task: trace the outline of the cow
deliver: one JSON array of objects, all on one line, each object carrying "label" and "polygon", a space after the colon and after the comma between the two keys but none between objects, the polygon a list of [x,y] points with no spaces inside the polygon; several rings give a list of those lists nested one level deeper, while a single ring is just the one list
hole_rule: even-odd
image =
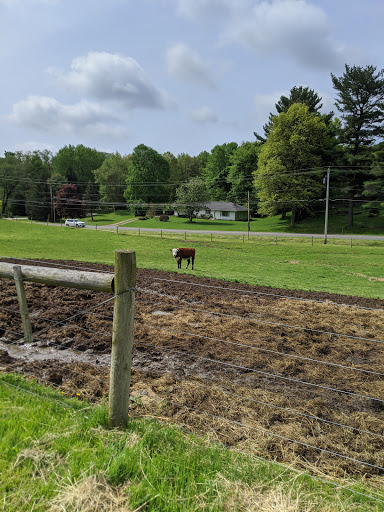
[{"label": "cow", "polygon": [[192,260],[192,271],[194,268],[195,252],[195,248],[175,248],[170,250],[172,253],[178,264],[178,268],[181,268],[181,265],[182,259],[187,259],[187,264],[186,269],[187,269],[190,263],[191,258]]}]

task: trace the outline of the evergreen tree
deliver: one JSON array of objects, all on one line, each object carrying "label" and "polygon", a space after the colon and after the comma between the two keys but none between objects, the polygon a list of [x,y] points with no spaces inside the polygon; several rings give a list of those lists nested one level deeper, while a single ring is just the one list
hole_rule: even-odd
[{"label": "evergreen tree", "polygon": [[[254,133],[255,136],[261,143],[266,141],[272,126],[274,117],[283,112],[287,112],[291,105],[298,103],[302,103],[308,106],[309,112],[311,112],[320,115],[320,110],[323,105],[321,102],[322,98],[312,89],[308,87],[298,86],[294,86],[290,91],[290,95],[289,97],[282,95],[279,100],[275,105],[277,114],[270,113],[268,122],[263,126],[264,132],[264,138],[255,132]],[[324,120],[326,123],[333,117],[333,112],[325,116]]]},{"label": "evergreen tree", "polygon": [[348,226],[353,227],[353,213],[354,201],[361,197],[364,188],[364,184],[369,178],[367,169],[371,163],[371,147],[378,138],[382,138],[384,134],[384,70],[376,71],[376,67],[369,65],[365,67],[351,66],[346,64],[344,74],[340,77],[331,74],[334,89],[338,92],[335,104],[341,113],[344,123],[340,133],[340,142],[344,144],[347,150],[346,155],[347,163],[351,166],[348,175],[348,189],[349,207]]},{"label": "evergreen tree", "polygon": [[364,183],[364,188],[363,195],[369,199],[370,201],[363,206],[371,210],[370,214],[374,215],[378,213],[380,207],[384,207],[384,141],[375,148],[373,155],[373,162],[371,168],[371,173],[372,179]]}]

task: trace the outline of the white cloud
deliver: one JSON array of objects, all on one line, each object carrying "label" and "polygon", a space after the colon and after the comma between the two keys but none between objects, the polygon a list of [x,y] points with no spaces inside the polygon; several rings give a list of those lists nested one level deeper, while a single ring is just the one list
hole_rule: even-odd
[{"label": "white cloud", "polygon": [[182,43],[178,43],[167,49],[166,57],[168,72],[186,81],[200,82],[210,87],[214,87],[214,80],[209,65],[195,52]]},{"label": "white cloud", "polygon": [[213,110],[206,106],[203,106],[202,108],[196,109],[190,111],[190,117],[195,121],[202,124],[213,123],[214,123],[218,122],[218,118],[217,116],[213,111]]},{"label": "white cloud", "polygon": [[237,4],[238,9],[245,0],[176,0],[177,6],[177,12],[182,16],[198,21],[204,20],[208,18],[215,18],[227,15]]},{"label": "white cloud", "polygon": [[235,16],[224,32],[221,39],[225,43],[237,43],[249,48],[267,57],[279,54],[284,54],[289,56],[309,67],[330,69],[344,61],[344,49],[332,38],[330,21],[325,13],[320,7],[309,4],[307,0],[266,0],[257,3],[251,8],[245,11],[241,10],[239,15]]},{"label": "white cloud", "polygon": [[58,85],[75,94],[82,96],[95,98],[99,100],[115,102],[128,109],[139,108],[167,109],[175,107],[175,102],[163,91],[154,86],[138,63],[132,58],[106,52],[91,52],[86,56],[81,56],[73,59],[70,72],[64,73],[52,69],[48,70],[56,79]]},{"label": "white cloud", "polygon": [[84,100],[72,105],[65,105],[50,97],[40,96],[29,96],[28,98],[17,103],[13,107],[13,112],[9,117],[10,121],[18,125],[26,128],[30,128],[47,133],[73,133],[80,132],[97,135],[104,133],[109,136],[119,136],[123,135],[124,131],[120,126],[119,118],[112,112],[99,105]]}]

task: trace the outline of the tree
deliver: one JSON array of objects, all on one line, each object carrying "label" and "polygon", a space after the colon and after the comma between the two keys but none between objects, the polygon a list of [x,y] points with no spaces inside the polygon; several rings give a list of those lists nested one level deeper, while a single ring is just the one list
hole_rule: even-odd
[{"label": "tree", "polygon": [[266,143],[261,147],[258,164],[254,182],[256,193],[260,201],[258,208],[259,213],[263,215],[274,215],[279,212],[291,211],[291,227],[294,227],[298,216],[313,209],[313,205],[321,198],[323,190],[322,177],[317,169],[322,166],[322,148],[327,142],[327,128],[325,123],[319,116],[310,112],[307,105],[296,103],[291,106],[286,113],[282,113],[274,118]]},{"label": "tree", "polygon": [[129,156],[122,156],[117,152],[108,156],[103,162],[99,168],[93,171],[95,183],[99,185],[99,193],[101,201],[105,202],[120,203],[125,203],[124,191],[126,187],[126,180],[128,176],[128,172]]},{"label": "tree", "polygon": [[42,221],[47,220],[48,216],[53,216],[53,208],[51,192],[49,181],[52,169],[50,160],[46,158],[47,155],[42,154],[36,150],[30,157],[28,163],[28,172],[30,179],[25,195],[25,209],[28,216],[33,219]]},{"label": "tree", "polygon": [[64,184],[56,194],[55,207],[57,215],[61,218],[66,217],[85,217],[85,207],[81,200],[81,197],[77,190],[77,187],[73,184]]},{"label": "tree", "polygon": [[[294,86],[290,91],[290,95],[289,97],[282,95],[277,103],[275,104],[277,115],[283,112],[287,112],[291,105],[297,103],[301,103],[307,105],[310,112],[320,115],[320,110],[323,105],[321,102],[322,98],[312,89],[308,87],[298,86]],[[254,132],[255,137],[261,142],[265,142],[268,136],[272,126],[274,118],[276,114],[270,113],[269,116],[269,121],[263,126],[264,132],[264,137],[261,136]],[[332,118],[334,112],[332,112],[326,116],[325,120],[326,122]]]},{"label": "tree", "polygon": [[223,201],[227,200],[227,195],[230,189],[230,185],[227,181],[230,163],[230,158],[232,154],[237,148],[238,146],[236,142],[231,142],[220,145],[216,145],[212,150],[207,160],[206,166],[202,173],[202,177],[206,183],[209,195],[212,200]]},{"label": "tree", "polygon": [[124,196],[128,202],[133,202],[140,199],[148,204],[153,203],[163,203],[168,201],[169,195],[169,182],[170,168],[169,161],[155,150],[142,144],[135,147],[128,164],[128,174]]},{"label": "tree", "polygon": [[230,190],[227,195],[228,199],[236,203],[244,202],[247,198],[247,193],[253,191],[253,174],[257,168],[258,159],[262,144],[259,142],[244,142],[234,151],[230,157],[230,164],[227,178],[227,182],[230,186]]},{"label": "tree", "polygon": [[364,183],[364,188],[363,195],[369,199],[369,202],[364,205],[365,207],[370,209],[372,214],[376,213],[380,207],[384,206],[384,141],[375,148],[373,155],[373,162],[371,166],[371,173],[372,179]]},{"label": "tree", "polygon": [[195,177],[190,179],[187,183],[183,183],[176,191],[176,202],[174,206],[179,213],[187,216],[190,222],[192,222],[196,212],[205,208],[208,198],[208,194],[205,181],[199,177]]},{"label": "tree", "polygon": [[343,75],[338,77],[331,73],[333,86],[337,93],[335,104],[341,113],[344,124],[340,132],[340,142],[346,145],[347,161],[351,167],[348,190],[349,206],[348,226],[353,227],[353,201],[361,196],[364,187],[364,183],[368,178],[366,169],[370,164],[371,153],[370,149],[377,139],[384,136],[384,70],[376,72],[376,67],[369,65],[363,67],[346,65]]},{"label": "tree", "polygon": [[85,146],[81,145],[74,146],[72,145],[65,146],[59,150],[53,159],[52,163],[54,172],[67,177],[68,182],[77,184],[77,187],[80,194],[84,194],[88,181],[94,182],[94,176],[93,171],[101,166],[107,155],[107,154]]},{"label": "tree", "polygon": [[2,200],[2,204],[1,215],[5,215],[12,207],[12,197],[20,191],[23,181],[28,177],[26,159],[22,152],[5,152],[5,156],[0,159],[0,188]]}]

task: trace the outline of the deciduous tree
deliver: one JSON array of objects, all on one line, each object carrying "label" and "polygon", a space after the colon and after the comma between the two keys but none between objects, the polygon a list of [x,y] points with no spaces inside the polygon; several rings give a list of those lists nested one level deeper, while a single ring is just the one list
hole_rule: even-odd
[{"label": "deciduous tree", "polygon": [[55,205],[57,215],[61,218],[66,217],[85,217],[85,207],[81,200],[81,197],[77,190],[77,187],[73,184],[64,184],[56,194]]},{"label": "deciduous tree", "polygon": [[286,113],[282,113],[275,117],[267,140],[260,150],[259,160],[254,182],[256,193],[260,201],[258,208],[259,213],[263,215],[272,215],[284,211],[291,211],[291,226],[294,227],[299,213],[305,211],[310,211],[317,202],[322,198],[323,186],[321,176],[318,171],[322,164],[322,150],[327,138],[327,128],[324,121],[317,115],[310,112],[308,106],[295,102]]},{"label": "deciduous tree", "polygon": [[169,196],[169,184],[170,168],[169,161],[155,150],[143,144],[135,147],[129,160],[128,169],[128,175],[126,181],[126,187],[124,196],[129,203],[134,201],[140,199],[148,204],[153,203],[163,203],[168,202]]},{"label": "deciduous tree", "polygon": [[204,208],[208,200],[208,194],[205,181],[199,177],[195,177],[190,179],[187,183],[182,184],[176,191],[176,202],[174,206],[179,213],[187,216],[190,222],[193,222],[193,219],[196,213]]}]

